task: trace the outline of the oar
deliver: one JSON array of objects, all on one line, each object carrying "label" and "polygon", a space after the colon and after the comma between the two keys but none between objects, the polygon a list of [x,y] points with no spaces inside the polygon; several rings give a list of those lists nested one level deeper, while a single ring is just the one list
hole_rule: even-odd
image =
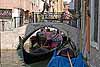
[{"label": "oar", "polygon": [[70,56],[68,51],[67,50],[67,54],[71,67],[73,67]]}]

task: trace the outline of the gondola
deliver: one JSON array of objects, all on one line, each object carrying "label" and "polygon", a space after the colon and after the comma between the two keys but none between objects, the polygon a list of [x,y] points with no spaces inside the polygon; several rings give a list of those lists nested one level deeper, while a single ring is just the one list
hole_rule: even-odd
[{"label": "gondola", "polygon": [[[26,64],[30,64],[42,61],[48,60],[49,59],[50,60],[52,56],[55,49],[58,50],[62,48],[67,44],[69,44],[67,43],[71,41],[66,41],[62,44],[64,45],[57,46],[57,47],[53,49],[53,47],[51,50],[47,48],[41,47],[37,48],[33,48],[29,49],[32,51],[29,53],[25,50],[23,46],[21,47],[21,45],[19,45],[20,48],[17,50],[22,50],[23,55],[23,59],[25,63]],[[76,50],[75,46],[74,46],[70,44],[72,48],[75,50]],[[72,46],[73,46],[74,47],[72,47]]]},{"label": "gondola", "polygon": [[[30,64],[37,63],[41,61],[44,61],[49,59],[50,60],[53,54],[54,49],[53,51],[53,49],[50,50],[46,48],[39,48],[37,49],[41,51],[39,52],[35,52],[35,51],[32,53],[28,53],[24,48],[24,44],[27,39],[37,30],[42,27],[47,27],[45,26],[50,27],[56,28],[62,31],[68,36],[67,32],[68,33],[69,31],[69,37],[70,35],[74,37],[70,37],[75,40],[77,40],[74,42],[79,43],[78,37],[79,33],[79,30],[70,26],[66,24],[60,23],[49,23],[45,22],[47,23],[32,23],[28,24],[28,27],[27,25],[25,36],[24,35],[23,40],[20,36],[19,39],[19,44],[17,50],[20,50],[22,52],[23,60],[25,64]],[[73,36],[73,33],[72,35],[73,31],[76,36]],[[64,30],[64,29],[66,26],[67,28]],[[62,28],[61,26],[62,24]]]},{"label": "gondola", "polygon": [[[24,48],[21,43],[20,44],[17,49],[18,50],[20,50],[22,52],[23,58],[25,64],[30,64],[42,61],[44,61],[51,58],[52,54],[53,54],[53,50],[50,50],[46,48],[41,47],[37,48],[30,48],[30,53],[27,52]],[[21,36],[20,38],[19,36],[19,40],[21,40]],[[22,42],[23,41],[21,41],[21,42]]]},{"label": "gondola", "polygon": [[39,48],[40,50],[44,50],[44,52],[40,53],[35,53],[35,52],[32,54],[25,51],[23,47],[23,53],[24,61],[26,64],[30,64],[38,62],[43,61],[51,57],[53,52],[53,51],[48,50],[48,49],[43,48]]}]

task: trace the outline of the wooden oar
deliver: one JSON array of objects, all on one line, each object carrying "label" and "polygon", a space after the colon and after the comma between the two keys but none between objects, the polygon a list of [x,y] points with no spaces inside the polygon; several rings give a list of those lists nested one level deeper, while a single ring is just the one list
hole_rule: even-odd
[{"label": "wooden oar", "polygon": [[73,67],[70,56],[68,51],[67,50],[67,54],[71,67]]}]

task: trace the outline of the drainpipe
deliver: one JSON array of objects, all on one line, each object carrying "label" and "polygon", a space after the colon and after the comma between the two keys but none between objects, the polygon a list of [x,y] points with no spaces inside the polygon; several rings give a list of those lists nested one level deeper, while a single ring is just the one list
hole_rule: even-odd
[{"label": "drainpipe", "polygon": [[82,52],[83,54],[84,52],[84,48],[81,47],[84,47],[85,41],[85,1],[83,0],[81,0],[81,30],[80,33],[81,31],[80,35],[81,37],[80,36],[81,40],[80,43],[81,41],[80,45],[80,49]]},{"label": "drainpipe", "polygon": [[91,41],[90,39],[91,43],[91,46],[95,47],[94,46],[92,42],[94,41],[94,1],[96,0],[91,0],[91,14],[90,12],[91,16],[91,21],[90,19],[91,24],[90,27],[91,25],[90,30],[91,28],[90,33],[91,31],[90,37]]},{"label": "drainpipe", "polygon": [[5,22],[3,20],[2,18],[2,30],[3,32],[5,27],[4,26]]},{"label": "drainpipe", "polygon": [[100,27],[100,0],[99,3],[99,9],[98,13],[99,11],[98,16],[98,50],[100,50],[100,29],[99,31]]}]

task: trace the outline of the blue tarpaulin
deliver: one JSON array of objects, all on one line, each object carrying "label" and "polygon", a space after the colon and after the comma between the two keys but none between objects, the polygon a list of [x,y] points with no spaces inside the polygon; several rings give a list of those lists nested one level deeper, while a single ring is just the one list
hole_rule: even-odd
[{"label": "blue tarpaulin", "polygon": [[[49,62],[48,65],[48,67],[71,67],[70,63],[68,58],[62,56],[58,56],[56,50],[54,50],[54,52],[53,56]],[[73,58],[71,59],[73,67],[87,67],[87,65],[85,61],[83,60],[82,53],[81,53],[75,58]]]}]

